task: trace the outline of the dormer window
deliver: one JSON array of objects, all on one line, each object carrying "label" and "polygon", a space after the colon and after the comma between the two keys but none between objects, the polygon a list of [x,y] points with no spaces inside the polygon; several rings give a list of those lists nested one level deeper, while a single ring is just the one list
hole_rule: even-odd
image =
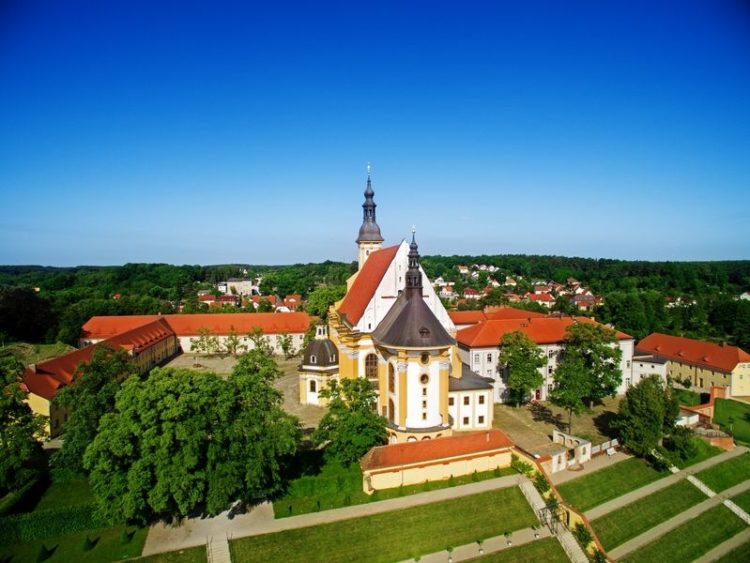
[{"label": "dormer window", "polygon": [[310,362],[311,364],[315,364],[316,362],[316,356],[312,355],[310,357]]},{"label": "dormer window", "polygon": [[422,338],[427,338],[430,334],[430,330],[424,326],[419,329],[419,333]]}]

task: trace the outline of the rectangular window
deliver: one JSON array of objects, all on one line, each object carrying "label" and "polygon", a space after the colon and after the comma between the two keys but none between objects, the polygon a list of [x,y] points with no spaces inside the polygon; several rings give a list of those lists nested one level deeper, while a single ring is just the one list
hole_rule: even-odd
[{"label": "rectangular window", "polygon": [[631,365],[631,361],[629,360],[627,361],[626,362],[626,368],[629,369],[630,369]]},{"label": "rectangular window", "polygon": [[468,396],[464,396],[463,400],[463,404],[468,406],[470,403],[470,397]]},{"label": "rectangular window", "polygon": [[553,372],[553,366],[549,365],[551,366],[548,366],[548,374],[552,374]]},{"label": "rectangular window", "polygon": [[485,404],[485,397],[484,395],[480,395],[479,398],[479,404],[481,405]]},{"label": "rectangular window", "polygon": [[422,389],[422,395],[425,396],[427,395],[427,389],[428,388],[424,387]]},{"label": "rectangular window", "polygon": [[475,366],[479,364],[480,362],[480,356],[477,352],[475,355],[474,353],[474,362]]},{"label": "rectangular window", "polygon": [[553,350],[549,350],[548,353],[548,358],[553,358],[555,354],[555,351]]},{"label": "rectangular window", "polygon": [[424,400],[422,402],[422,408],[427,408],[427,402],[428,401]]},{"label": "rectangular window", "polygon": [[426,413],[422,413],[422,420],[426,420],[427,416],[427,414]]},{"label": "rectangular window", "polygon": [[478,424],[482,425],[483,423],[484,425],[484,416],[479,416],[478,419]]},{"label": "rectangular window", "polygon": [[468,425],[469,423],[469,417],[463,417],[463,425]]},{"label": "rectangular window", "polygon": [[449,401],[448,402],[449,406],[454,406],[454,399],[453,397],[449,397]]},{"label": "rectangular window", "polygon": [[487,356],[487,362],[492,362],[492,353],[488,353]]}]

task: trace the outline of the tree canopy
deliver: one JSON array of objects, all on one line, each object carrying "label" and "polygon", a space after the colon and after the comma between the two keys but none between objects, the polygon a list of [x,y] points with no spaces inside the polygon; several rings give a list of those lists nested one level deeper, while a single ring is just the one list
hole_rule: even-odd
[{"label": "tree canopy", "polygon": [[363,378],[346,378],[338,382],[332,379],[329,385],[321,390],[320,396],[329,400],[328,411],[322,419],[313,436],[314,442],[325,447],[325,458],[330,461],[335,461],[345,465],[356,463],[373,446],[385,444],[387,437],[385,428],[387,420],[376,413],[377,399],[369,381]]},{"label": "tree canopy", "polygon": [[649,456],[661,442],[664,435],[672,431],[679,412],[679,404],[658,376],[652,375],[641,380],[636,385],[629,388],[619,405],[617,418],[613,426],[619,433],[623,445],[635,454],[642,457]]},{"label": "tree canopy", "polygon": [[510,394],[511,401],[518,405],[528,400],[530,392],[543,384],[543,376],[538,370],[547,364],[547,358],[539,346],[521,331],[514,331],[504,335],[500,344],[499,364],[506,372],[506,384]]},{"label": "tree canopy", "polygon": [[298,420],[282,411],[282,394],[272,386],[280,372],[274,361],[260,351],[253,350],[241,357],[227,380],[220,379],[215,374],[164,368],[154,369],[146,380],[131,378],[124,383],[116,398],[115,411],[102,418],[97,436],[85,453],[85,466],[90,472],[90,481],[102,514],[112,520],[145,522],[157,515],[185,516],[196,510],[214,514],[224,510],[235,500],[249,501],[272,494],[281,488],[283,460],[296,451],[299,435]]},{"label": "tree canopy", "polygon": [[68,417],[64,427],[64,438],[62,447],[53,455],[53,464],[64,467],[79,472],[83,470],[83,459],[86,448],[95,438],[101,417],[106,413],[114,410],[116,394],[124,380],[131,375],[137,374],[137,370],[126,351],[120,349],[116,350],[105,345],[98,345],[94,351],[90,363],[83,363],[77,368],[73,384],[61,388],[54,397],[53,404],[57,407],[67,409]]},{"label": "tree canopy", "polygon": [[590,406],[608,396],[614,396],[622,380],[622,372],[621,367],[622,351],[615,331],[599,324],[579,322],[569,325],[566,330],[564,355],[561,364],[571,361],[575,358],[579,358],[583,364],[587,378],[584,396],[588,402]]},{"label": "tree canopy", "polygon": [[586,407],[584,400],[589,388],[589,376],[583,358],[577,355],[566,356],[556,369],[554,373],[554,386],[551,392],[551,398],[552,402],[567,410],[569,415],[569,433],[572,433],[572,421],[573,415],[578,415],[585,411]]},{"label": "tree canopy", "polygon": [[20,471],[39,449],[38,439],[43,435],[44,422],[41,417],[33,413],[25,402],[26,394],[22,388],[20,377],[23,371],[23,366],[13,357],[2,357],[0,361],[0,493],[4,492],[16,485],[21,475]]}]

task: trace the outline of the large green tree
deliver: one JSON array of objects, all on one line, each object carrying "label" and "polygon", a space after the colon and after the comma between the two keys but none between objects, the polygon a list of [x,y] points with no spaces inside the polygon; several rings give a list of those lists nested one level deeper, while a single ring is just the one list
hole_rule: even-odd
[{"label": "large green tree", "polygon": [[44,420],[39,416],[34,414],[25,401],[26,393],[21,386],[21,375],[23,371],[23,365],[13,357],[0,358],[0,495],[18,483],[21,469],[34,455],[39,449],[38,439],[43,436]]},{"label": "large green tree", "polygon": [[580,359],[585,369],[587,381],[584,395],[590,406],[608,396],[614,396],[622,380],[622,372],[620,364],[622,357],[622,351],[619,346],[616,332],[604,325],[585,322],[576,322],[567,327],[565,337],[565,348],[562,363]]},{"label": "large green tree", "polygon": [[305,308],[308,313],[318,317],[322,320],[326,320],[330,307],[344,296],[346,292],[346,285],[338,285],[336,286],[321,286],[310,293]]},{"label": "large green tree", "polygon": [[538,370],[547,364],[546,356],[539,346],[521,331],[515,331],[503,335],[500,345],[499,364],[506,374],[506,382],[512,402],[518,405],[528,400],[530,392],[543,384],[543,375]]},{"label": "large green tree", "polygon": [[117,396],[115,412],[103,416],[97,436],[86,452],[85,465],[90,472],[90,481],[102,514],[114,521],[124,520],[145,522],[157,515],[185,516],[200,509],[212,515],[224,510],[235,500],[248,501],[273,494],[282,486],[282,462],[296,451],[299,435],[298,420],[282,411],[282,394],[272,385],[280,373],[274,361],[260,351],[253,350],[242,356],[226,381],[213,374],[157,367],[144,382],[133,377],[126,381]]},{"label": "large green tree", "polygon": [[116,394],[124,380],[131,375],[137,374],[137,370],[126,351],[99,344],[95,349],[90,362],[80,364],[76,371],[73,384],[60,389],[53,400],[53,404],[57,407],[67,409],[68,417],[64,426],[63,447],[55,453],[53,459],[53,464],[77,471],[83,471],[83,459],[86,448],[95,438],[101,417],[106,413],[114,410]]},{"label": "large green tree", "polygon": [[673,430],[676,418],[679,413],[679,404],[672,396],[669,388],[665,386],[659,376],[653,375],[643,379],[628,389],[618,408],[618,416],[613,426],[618,430],[623,445],[636,455],[643,457],[650,455],[661,442],[662,438]]},{"label": "large green tree", "polygon": [[325,459],[332,461],[336,461],[344,465],[355,463],[373,446],[385,444],[387,437],[385,426],[387,420],[376,413],[377,398],[369,381],[363,378],[346,378],[339,382],[333,380],[320,392],[320,396],[329,400],[328,411],[322,419],[313,436],[314,441],[319,445],[325,446]]},{"label": "large green tree", "polygon": [[589,388],[589,377],[583,360],[579,355],[566,356],[554,372],[554,387],[551,392],[551,401],[569,412],[569,424],[568,431],[572,434],[572,425],[573,415],[579,415],[587,408],[583,400]]}]

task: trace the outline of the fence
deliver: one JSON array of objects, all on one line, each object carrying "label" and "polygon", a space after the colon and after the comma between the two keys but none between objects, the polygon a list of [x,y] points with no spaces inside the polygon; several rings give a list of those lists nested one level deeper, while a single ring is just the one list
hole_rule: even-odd
[{"label": "fence", "polygon": [[611,440],[595,446],[592,446],[591,451],[592,456],[602,453],[606,452],[610,448],[615,448],[619,446],[619,443],[617,439],[613,439]]}]

